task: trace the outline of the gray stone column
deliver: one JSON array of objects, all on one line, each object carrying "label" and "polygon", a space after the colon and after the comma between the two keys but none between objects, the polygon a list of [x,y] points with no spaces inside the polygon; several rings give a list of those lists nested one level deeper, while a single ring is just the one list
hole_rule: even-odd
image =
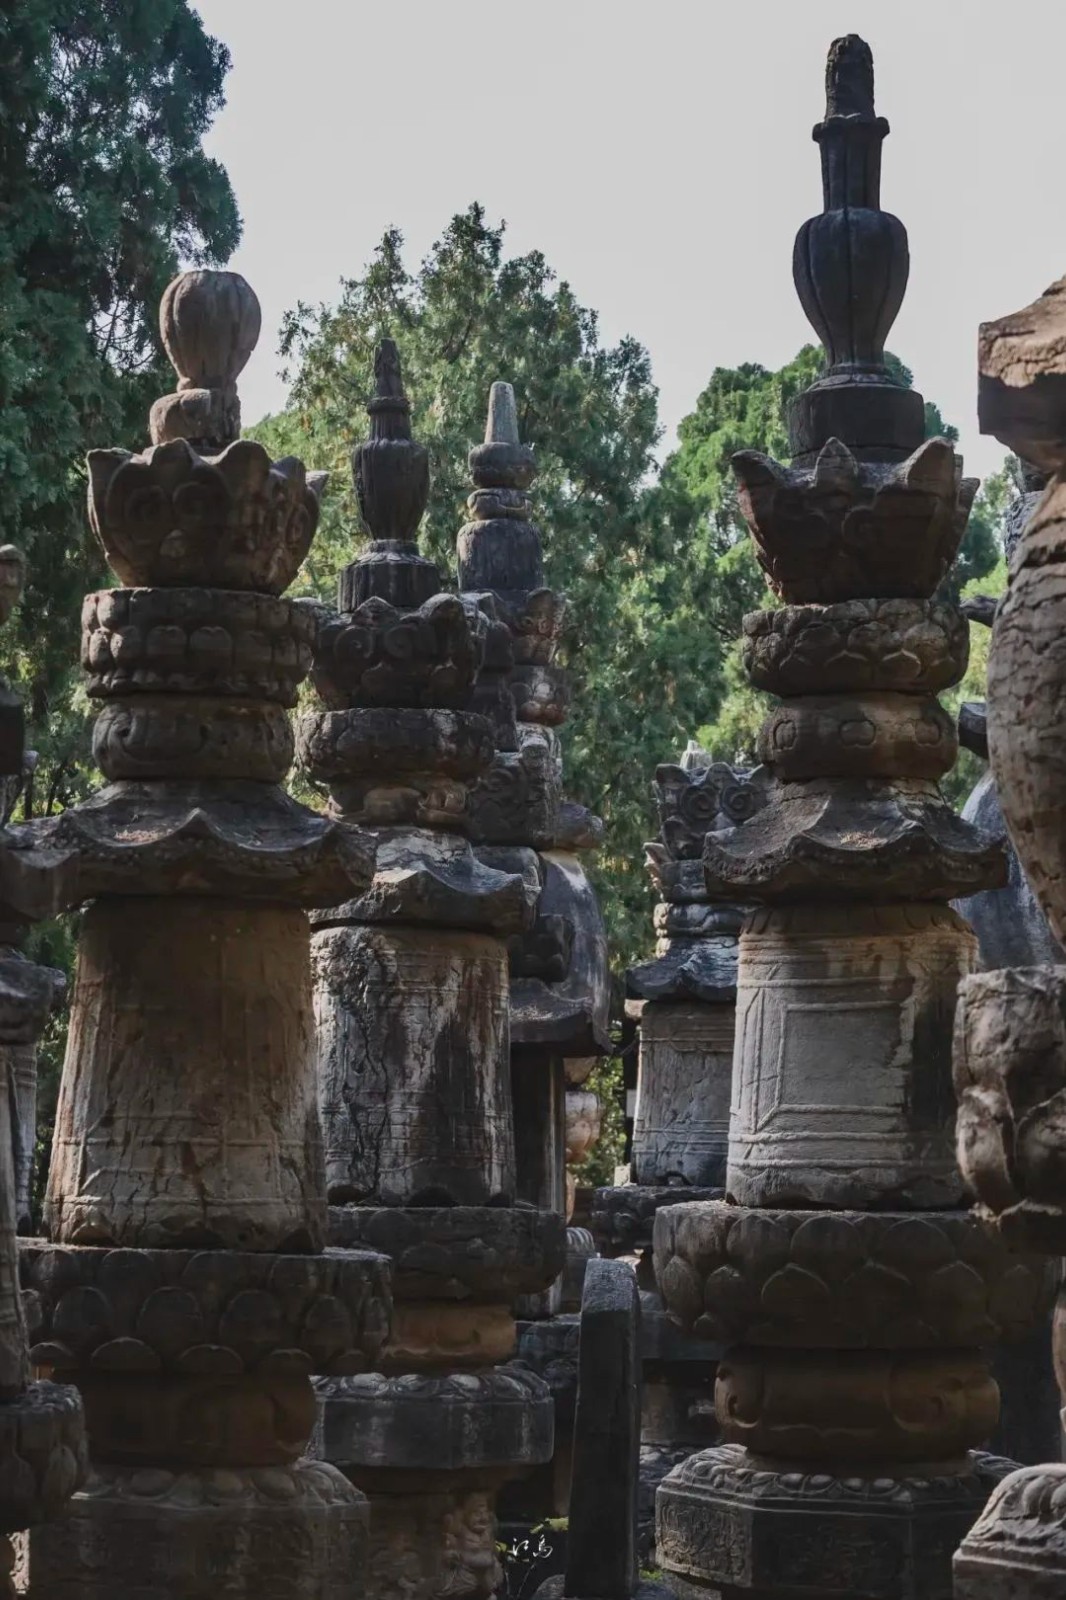
[{"label": "gray stone column", "polygon": [[514,1297],[543,1290],[562,1267],[563,1218],[530,1205],[518,1206],[511,1082],[507,940],[531,925],[540,879],[533,850],[514,850],[497,866],[477,858],[468,840],[468,791],[495,759],[497,684],[478,682],[481,670],[498,677],[502,629],[490,611],[444,592],[439,569],[419,554],[415,538],[429,491],[427,451],[413,439],[395,344],[385,339],[376,353],[370,436],[353,454],[354,485],[372,542],[341,574],[338,615],[319,615],[312,679],[327,709],[301,716],[297,743],[305,768],[330,789],[332,815],[374,834],[376,871],[364,893],[316,919],[313,948],[319,1091],[325,1134],[332,1243],[386,1250],[397,1266],[394,1329],[373,1373],[348,1381],[320,1381],[321,1422],[316,1448],[372,1501],[370,1591],[379,1600],[491,1594],[497,1585],[495,1499],[505,1479],[551,1457],[552,1399],[539,1378],[502,1367],[515,1348]]}]

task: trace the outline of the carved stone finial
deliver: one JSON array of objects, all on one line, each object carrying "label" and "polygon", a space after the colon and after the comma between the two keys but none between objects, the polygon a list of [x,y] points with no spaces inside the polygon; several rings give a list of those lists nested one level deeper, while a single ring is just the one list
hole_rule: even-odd
[{"label": "carved stone finial", "polygon": [[199,270],[182,273],[168,285],[160,305],[160,333],[168,356],[179,378],[177,393],[157,399],[150,413],[150,432],[154,445],[183,438],[202,454],[216,454],[239,437],[241,423],[236,381],[257,344],[261,328],[261,309],[255,293],[241,275],[232,272]]},{"label": "carved stone finial", "polygon": [[908,238],[903,224],[880,207],[881,147],[890,125],[874,111],[873,59],[868,45],[854,34],[833,42],[827,60],[825,118],[812,132],[821,150],[824,212],[801,226],[794,246],[793,275],[800,301],[825,350],[828,372],[793,403],[789,424],[794,455],[804,465],[833,437],[842,440],[860,460],[900,461],[920,444],[925,429],[922,397],[898,384],[884,365],[884,343],[901,306],[909,273]]},{"label": "carved stone finial", "polygon": [[428,450],[411,437],[410,404],[405,393],[398,349],[393,339],[384,338],[376,348],[374,365],[375,391],[367,406],[371,435],[352,451],[353,480],[361,515],[373,541],[367,550],[341,573],[340,608],[348,613],[373,596],[405,609],[415,609],[440,590],[442,580],[435,564],[418,555],[416,533],[427,504],[430,484]]},{"label": "carved stone finial", "polygon": [[873,56],[869,46],[859,35],[849,34],[833,41],[828,52],[826,70],[826,120],[837,117],[852,117],[867,121],[875,121]]},{"label": "carved stone finial", "polygon": [[536,474],[534,452],[520,441],[514,388],[507,382],[493,382],[490,392],[484,442],[470,450],[469,465],[475,488],[467,501],[471,520],[459,533],[458,544],[460,587],[465,591],[491,590],[501,596],[544,589],[544,577],[541,538],[535,524],[530,521],[531,507],[527,492]]}]

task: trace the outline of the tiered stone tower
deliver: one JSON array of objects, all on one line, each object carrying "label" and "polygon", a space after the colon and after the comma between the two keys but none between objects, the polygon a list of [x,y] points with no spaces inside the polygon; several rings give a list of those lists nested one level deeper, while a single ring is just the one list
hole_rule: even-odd
[{"label": "tiered stone tower", "polygon": [[[469,460],[474,489],[467,502],[470,518],[457,535],[459,584],[465,598],[501,621],[507,633],[500,652],[504,710],[497,718],[497,755],[470,795],[471,834],[483,860],[506,866],[511,850],[535,851],[540,886],[535,927],[510,941],[511,1076],[515,1116],[518,1197],[532,1204],[569,1213],[566,1179],[566,1094],[584,1082],[597,1059],[609,1052],[609,985],[606,934],[599,905],[577,853],[598,847],[603,824],[585,808],[565,799],[557,729],[566,721],[569,705],[568,676],[555,662],[566,609],[566,598],[546,586],[541,533],[533,519],[529,492],[537,474],[534,452],[520,440],[515,393],[510,383],[496,382],[491,387],[484,441],[471,450]],[[525,1315],[544,1316],[560,1309],[561,1284],[547,1296],[523,1306]]]},{"label": "tiered stone tower", "polygon": [[274,463],[260,444],[240,440],[235,380],[259,336],[259,303],[243,279],[233,273],[189,272],[174,280],[163,298],[160,327],[180,385],[152,408],[150,450],[89,455],[91,523],[124,587],[89,595],[83,609],[83,660],[99,710],[93,751],[108,784],[83,805],[22,829],[0,871],[17,895],[44,863],[53,869],[55,905],[85,904],[46,1204],[47,1241],[22,1241],[21,1276],[36,1305],[32,1362],[77,1384],[85,1405],[93,1473],[63,1519],[28,1535],[20,1576],[33,1600],[205,1600],[226,1594],[344,1600],[361,1591],[367,1516],[365,1499],[334,1468],[300,1459],[315,1420],[311,1373],[358,1373],[374,1362],[388,1332],[388,1264],[372,1253],[325,1252],[325,1182],[315,1093],[308,906],[322,905],[370,881],[374,841],[297,805],[280,786],[294,751],[287,711],[311,662],[308,616],[281,596],[307,553],[318,518],[317,486],[294,458]]},{"label": "tiered stone tower", "polygon": [[[988,675],[988,729],[992,767],[1012,839],[1059,945],[1066,935],[1066,839],[1061,722],[1066,685],[1066,361],[1066,280],[1059,280],[1033,306],[980,329],[980,425],[1051,476],[1010,557],[1008,592],[996,616]],[[1010,1246],[1059,1258],[1066,1254],[1066,1134],[1061,1110],[1066,1096],[1066,972],[1061,964],[995,970],[968,978],[962,987],[956,1024],[959,1163],[977,1195],[978,1208]],[[1015,1472],[1000,1485],[955,1558],[955,1600],[1051,1600],[1066,1591],[1066,1466],[1057,1461]],[[1066,1291],[1060,1290],[1052,1334],[1057,1377],[1066,1403]]]},{"label": "tiered stone tower", "polygon": [[706,834],[747,821],[765,801],[763,773],[736,772],[690,743],[679,764],[660,764],[653,782],[660,827],[659,839],[646,845],[647,863],[661,898],[655,910],[656,959],[628,971],[628,1011],[640,1024],[640,1059],[630,1183],[597,1191],[593,1214],[594,1230],[604,1254],[637,1253],[643,1309],[644,1374],[640,1494],[641,1549],[651,1545],[656,1490],[666,1472],[695,1450],[719,1438],[713,1411],[715,1355],[704,1342],[683,1335],[664,1312],[652,1269],[652,1232],[656,1210],[682,1200],[720,1199],[724,1196],[733,1062],[738,937],[744,914],[741,906],[710,900],[704,881],[702,855]]},{"label": "tiered stone tower", "polygon": [[381,1248],[394,1258],[396,1305],[393,1335],[375,1375],[319,1384],[322,1413],[317,1449],[371,1496],[372,1594],[406,1599],[491,1594],[500,1578],[495,1548],[494,1496],[505,1478],[552,1456],[552,1406],[548,1390],[535,1375],[499,1366],[514,1352],[516,1296],[544,1291],[564,1264],[564,1223],[559,1213],[518,1205],[510,1086],[507,939],[531,925],[540,879],[533,851],[512,853],[505,872],[479,862],[466,836],[468,790],[495,757],[494,720],[474,708],[479,672],[490,653],[481,704],[492,702],[499,636],[489,615],[444,592],[438,567],[418,553],[416,535],[429,492],[428,452],[413,439],[396,346],[385,339],[377,351],[370,438],[353,452],[354,486],[372,542],[340,576],[340,614],[319,620],[313,678],[328,710],[304,714],[297,729],[301,757],[310,773],[330,786],[332,814],[374,833],[377,869],[367,892],[315,920],[314,955],[320,1086],[333,1243]]},{"label": "tiered stone tower", "polygon": [[[533,860],[538,888],[535,924],[509,940],[510,1072],[516,1141],[516,1194],[522,1202],[569,1216],[573,1205],[566,1163],[592,1132],[596,1112],[579,1086],[608,1047],[609,986],[606,935],[598,901],[577,853],[598,846],[603,825],[584,808],[564,799],[558,731],[569,711],[569,679],[556,660],[566,608],[566,598],[546,585],[541,532],[532,518],[531,488],[536,478],[535,452],[521,441],[513,385],[495,381],[490,390],[484,439],[468,455],[473,488],[457,541],[459,587],[467,606],[491,618],[489,641],[493,671],[483,675],[481,699],[496,728],[496,752],[491,765],[471,789],[470,830],[481,861],[504,870],[523,870]],[[573,1227],[567,1232],[567,1269],[544,1293],[519,1297],[519,1352],[534,1371],[557,1367],[557,1356],[576,1344],[576,1327],[553,1321],[564,1308],[576,1311],[591,1238]],[[569,1495],[571,1397],[556,1391],[558,1421],[554,1459],[506,1488],[500,1514],[514,1531],[566,1511]]]},{"label": "tiered stone tower", "polygon": [[761,755],[773,778],[766,806],[740,827],[706,837],[703,866],[711,896],[757,903],[741,934],[726,1202],[665,1208],[655,1218],[655,1266],[665,1301],[687,1327],[728,1345],[716,1381],[716,1412],[726,1442],[677,1467],[658,1492],[660,1563],[730,1599],[793,1600],[816,1593],[825,1600],[945,1600],[953,1548],[981,1509],[997,1469],[972,1449],[991,1435],[999,1405],[987,1348],[1026,1329],[1041,1307],[1047,1279],[1039,1263],[1017,1258],[965,1211],[952,1148],[951,1033],[956,987],[975,959],[975,939],[947,901],[1005,880],[1002,849],[956,817],[936,785],[956,757],[955,726],[934,697],[963,674],[968,634],[956,608],[932,597],[953,561],[973,492],[946,440],[923,441],[922,397],[894,382],[882,352],[909,274],[905,229],[879,206],[880,153],[888,124],[874,113],[871,51],[853,35],[830,47],[825,120],[819,126],[825,210],[799,230],[793,267],[800,298],[826,349],[827,371],[791,408],[792,467],[746,452],[734,458],[742,502],[760,561],[784,607],[745,620],[745,666],[752,684],[782,697],[761,731]]},{"label": "tiered stone tower", "polygon": [[[0,904],[0,1202],[0,1594],[7,1600],[16,1593],[10,1577],[16,1556],[8,1535],[61,1514],[70,1497],[86,1479],[88,1464],[82,1406],[75,1388],[46,1381],[30,1383],[26,1344],[26,1320],[19,1290],[16,1242],[18,1137],[12,1124],[18,1110],[19,1064],[33,1050],[53,1004],[58,975],[27,960],[19,948],[26,918],[24,907],[7,902]],[[0,783],[22,773],[24,724],[21,704],[4,679],[0,678]],[[21,594],[25,567],[22,555],[13,546],[0,546],[0,624],[6,623]],[[17,842],[12,835],[0,830],[0,860]],[[45,879],[40,888],[47,896],[47,865],[42,864]]]}]

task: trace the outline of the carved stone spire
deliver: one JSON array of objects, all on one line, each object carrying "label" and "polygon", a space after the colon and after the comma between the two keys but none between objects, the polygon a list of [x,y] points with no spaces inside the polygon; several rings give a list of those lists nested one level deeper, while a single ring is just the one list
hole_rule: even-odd
[{"label": "carved stone spire", "polygon": [[801,303],[825,350],[828,372],[793,403],[790,419],[791,444],[797,463],[817,452],[831,437],[841,438],[860,460],[901,460],[921,443],[925,428],[922,396],[901,386],[884,365],[884,344],[902,303],[909,274],[908,240],[903,223],[880,207],[881,147],[890,125],[875,114],[873,64],[869,46],[856,35],[836,39],[830,48],[826,72],[826,116],[812,131],[821,149],[824,213],[805,222],[796,237],[793,259],[794,280]]},{"label": "carved stone spire", "polygon": [[460,533],[458,541],[459,580],[461,590],[491,590],[507,598],[519,591],[535,591],[545,586],[540,530],[530,521],[531,505],[527,492],[537,473],[532,449],[520,442],[516,401],[512,384],[496,381],[491,386],[484,442],[470,451],[469,464],[475,488],[467,503],[472,520]]},{"label": "carved stone spire", "polygon": [[428,450],[412,437],[409,402],[404,391],[399,354],[395,341],[386,337],[376,348],[374,366],[374,393],[367,406],[371,434],[352,451],[353,480],[360,513],[373,541],[340,575],[339,602],[341,611],[353,611],[364,601],[374,596],[404,609],[418,607],[443,588],[438,566],[419,554],[415,536],[426,507],[430,486]]}]

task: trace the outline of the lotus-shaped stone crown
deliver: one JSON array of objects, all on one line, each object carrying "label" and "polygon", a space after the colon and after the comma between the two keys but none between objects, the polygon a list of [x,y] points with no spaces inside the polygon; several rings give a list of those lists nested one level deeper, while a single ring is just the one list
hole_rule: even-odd
[{"label": "lotus-shaped stone crown", "polygon": [[470,700],[482,653],[485,628],[476,632],[466,608],[457,596],[442,592],[416,610],[403,612],[375,595],[348,615],[330,617],[319,630],[312,677],[324,704],[331,709],[365,706],[437,707],[463,709]]},{"label": "lotus-shaped stone crown", "polygon": [[791,604],[831,603],[869,597],[928,599],[948,571],[958,551],[978,481],[961,477],[961,462],[946,439],[929,439],[900,464],[859,462],[847,445],[834,438],[825,443],[811,467],[786,467],[755,451],[738,452],[731,461],[739,484],[739,499],[760,563],[774,592]]},{"label": "lotus-shaped stone crown", "polygon": [[663,843],[675,859],[696,860],[701,857],[706,833],[743,823],[766,803],[765,776],[762,769],[738,770],[723,762],[714,762],[691,741],[680,764],[668,763],[657,766],[653,786]]},{"label": "lotus-shaped stone crown", "polygon": [[316,528],[324,474],[307,474],[299,459],[288,457],[274,463],[261,444],[239,439],[213,458],[202,457],[181,437],[134,455],[122,450],[95,450],[88,455],[90,521],[120,582],[128,586],[212,587],[280,594],[291,584],[309,549]]},{"label": "lotus-shaped stone crown", "polygon": [[238,439],[240,419],[235,380],[254,348],[261,322],[258,300],[242,276],[222,271],[179,274],[164,293],[160,316],[162,337],[179,379],[177,392],[156,402],[149,419],[153,446],[138,455],[118,449],[89,452],[89,518],[120,582],[131,587],[211,587],[279,594],[294,580],[314,535],[324,474],[308,474],[295,457],[273,462],[261,444]]}]

